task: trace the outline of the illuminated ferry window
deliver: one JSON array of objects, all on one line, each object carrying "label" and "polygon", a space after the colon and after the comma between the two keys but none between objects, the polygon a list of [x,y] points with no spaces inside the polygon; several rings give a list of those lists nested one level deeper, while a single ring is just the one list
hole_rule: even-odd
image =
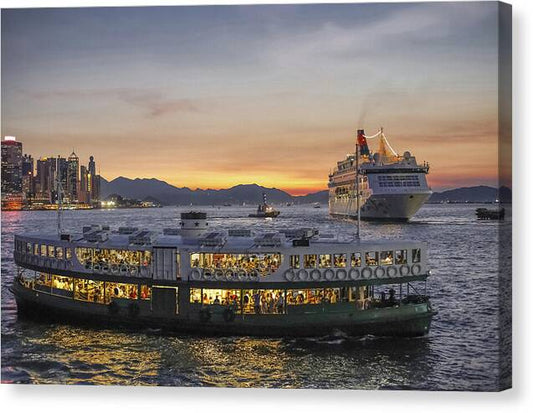
[{"label": "illuminated ferry window", "polygon": [[253,254],[230,254],[208,253],[191,253],[190,257],[191,261],[191,267],[218,269],[224,270],[229,269],[234,271],[241,270],[248,272],[256,270],[260,272],[263,276],[276,271],[281,264],[282,259],[281,254],[277,253]]},{"label": "illuminated ferry window", "polygon": [[52,276],[49,274],[41,272],[39,272],[37,277],[36,279],[36,283],[42,285],[49,287],[51,287],[52,283]]},{"label": "illuminated ferry window", "polygon": [[83,279],[75,279],[74,284],[74,298],[78,300],[93,302],[102,304],[105,303],[104,298],[104,282],[100,281],[96,281]]},{"label": "illuminated ferry window", "polygon": [[201,289],[199,288],[190,288],[190,303],[202,303],[202,296]]},{"label": "illuminated ferry window", "polygon": [[345,268],[346,266],[346,254],[334,254],[334,267],[339,268]]},{"label": "illuminated ferry window", "polygon": [[317,262],[317,255],[313,254],[305,254],[304,257],[304,268],[316,268]]},{"label": "illuminated ferry window", "polygon": [[361,265],[361,254],[359,253],[352,253],[351,256],[351,266],[354,267],[360,267]]},{"label": "illuminated ferry window", "polygon": [[69,291],[73,291],[73,279],[70,277],[66,277],[57,275],[53,275],[52,278],[52,287],[56,289],[59,289]]},{"label": "illuminated ferry window", "polygon": [[263,289],[259,290],[242,290],[243,314],[281,314],[285,313],[285,294],[283,290],[271,289]]},{"label": "illuminated ferry window", "polygon": [[415,263],[419,263],[421,259],[421,254],[420,249],[413,249],[412,252],[412,262]]},{"label": "illuminated ferry window", "polygon": [[39,252],[39,244],[34,244],[34,255],[40,255]]},{"label": "illuminated ferry window", "polygon": [[66,259],[71,259],[72,257],[72,255],[71,248],[67,248],[66,247],[65,252]]},{"label": "illuminated ferry window", "polygon": [[140,298],[143,300],[150,300],[151,298],[151,288],[146,285],[141,285],[140,288]]},{"label": "illuminated ferry window", "polygon": [[322,268],[330,268],[331,266],[331,254],[322,254],[320,255],[319,256],[319,267]]},{"label": "illuminated ferry window", "polygon": [[365,262],[367,266],[377,266],[378,262],[378,252],[366,252],[365,255]]},{"label": "illuminated ferry window", "polygon": [[287,290],[287,305],[306,305],[329,304],[337,304],[340,300],[340,288],[329,288],[323,289],[319,289]]},{"label": "illuminated ferry window", "polygon": [[[212,289],[205,289],[205,287],[202,291],[203,295],[201,295],[202,299],[201,300],[202,304],[207,305],[211,305],[232,306],[236,311],[240,311],[241,294],[241,290]],[[196,294],[195,298],[197,298],[197,292],[194,293]]]},{"label": "illuminated ferry window", "polygon": [[55,257],[55,247],[51,245],[49,245],[48,248],[48,256],[51,257]]},{"label": "illuminated ferry window", "polygon": [[105,292],[106,302],[110,302],[114,298],[126,299],[130,299],[134,300],[138,298],[138,287],[136,284],[116,283],[105,282]]},{"label": "illuminated ferry window", "polygon": [[58,259],[62,259],[63,257],[63,248],[61,247],[56,247],[55,254]]},{"label": "illuminated ferry window", "polygon": [[144,251],[144,254],[141,253],[141,256],[142,260],[141,265],[146,266],[150,265],[151,261],[151,251]]},{"label": "illuminated ferry window", "polygon": [[300,267],[300,256],[298,255],[291,255],[290,258],[290,268],[297,269],[301,268]]},{"label": "illuminated ferry window", "polygon": [[41,246],[41,256],[47,256],[47,246],[43,244]]},{"label": "illuminated ferry window", "polygon": [[393,251],[381,251],[380,254],[380,265],[392,265],[394,260],[393,255]]},{"label": "illuminated ferry window", "polygon": [[407,264],[407,250],[398,250],[396,251],[395,252],[395,264],[399,265],[406,264]]}]

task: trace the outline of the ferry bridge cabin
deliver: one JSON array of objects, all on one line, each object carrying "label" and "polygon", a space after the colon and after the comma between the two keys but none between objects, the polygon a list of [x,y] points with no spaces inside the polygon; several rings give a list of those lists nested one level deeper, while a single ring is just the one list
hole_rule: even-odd
[{"label": "ferry bridge cabin", "polygon": [[[272,233],[254,234],[248,230],[230,230],[226,232],[207,232],[206,215],[201,213],[182,214],[181,229],[165,229],[162,234],[125,227],[113,231],[108,227],[97,226],[85,227],[81,235],[27,235],[15,237],[15,261],[19,268],[14,290],[20,312],[29,312],[94,321],[119,322],[164,327],[185,331],[200,331],[213,333],[307,335],[326,333],[336,328],[355,334],[361,333],[418,335],[427,333],[432,312],[425,294],[425,282],[429,274],[425,246],[417,242],[342,242],[329,238],[320,238],[316,230],[304,229]],[[396,320],[395,325],[387,324],[387,320]]]}]

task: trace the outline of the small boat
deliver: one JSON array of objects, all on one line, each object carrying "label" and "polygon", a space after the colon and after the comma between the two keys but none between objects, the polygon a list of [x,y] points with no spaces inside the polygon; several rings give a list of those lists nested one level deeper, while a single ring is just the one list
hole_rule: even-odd
[{"label": "small boat", "polygon": [[280,213],[280,211],[276,210],[271,206],[267,204],[266,197],[266,195],[267,194],[263,193],[263,203],[259,205],[258,206],[257,212],[254,214],[249,214],[249,217],[262,218],[273,218],[277,217]]},{"label": "small boat", "polygon": [[485,208],[477,208],[476,211],[476,215],[479,220],[503,220],[505,215],[505,210],[504,208],[500,208],[496,210],[492,210]]},{"label": "small boat", "polygon": [[313,205],[313,208],[321,208],[321,205],[317,202],[316,201]]}]

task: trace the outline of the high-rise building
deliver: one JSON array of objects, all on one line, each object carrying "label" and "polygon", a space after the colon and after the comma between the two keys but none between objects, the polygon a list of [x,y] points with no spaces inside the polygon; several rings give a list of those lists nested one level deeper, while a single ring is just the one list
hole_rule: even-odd
[{"label": "high-rise building", "polygon": [[88,190],[90,197],[90,202],[94,204],[98,203],[100,194],[100,177],[96,173],[96,167],[94,157],[90,155],[88,166]]},{"label": "high-rise building", "polygon": [[22,142],[17,142],[15,137],[6,136],[1,143],[1,172],[2,176],[1,183],[2,197],[7,196],[22,196]]},{"label": "high-rise building", "polygon": [[79,159],[77,155],[73,151],[68,158],[67,163],[67,182],[66,191],[65,191],[68,196],[71,203],[75,203],[78,202],[79,175]]},{"label": "high-rise building", "polygon": [[22,160],[22,188],[23,200],[26,202],[30,201],[34,196],[34,160],[32,156],[25,153]]},{"label": "high-rise building", "polygon": [[56,160],[54,157],[42,157],[36,161],[36,175],[34,180],[35,184],[35,199],[44,203],[51,203],[54,199],[55,180]]}]

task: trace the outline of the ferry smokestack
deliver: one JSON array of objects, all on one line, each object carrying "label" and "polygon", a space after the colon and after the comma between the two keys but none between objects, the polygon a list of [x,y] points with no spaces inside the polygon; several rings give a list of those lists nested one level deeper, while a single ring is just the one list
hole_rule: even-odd
[{"label": "ferry smokestack", "polygon": [[202,235],[206,232],[208,226],[207,219],[207,214],[203,212],[197,212],[191,211],[189,212],[181,213],[181,220],[180,224],[181,228],[181,235],[186,238],[197,238]]}]

